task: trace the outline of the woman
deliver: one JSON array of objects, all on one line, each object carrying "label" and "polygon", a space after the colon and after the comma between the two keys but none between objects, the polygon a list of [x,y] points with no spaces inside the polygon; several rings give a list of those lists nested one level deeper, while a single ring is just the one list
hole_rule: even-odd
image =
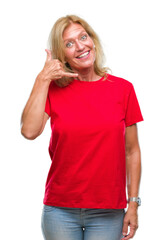
[{"label": "woman", "polygon": [[[103,67],[103,53],[98,36],[86,22],[77,16],[71,15],[59,19],[53,27],[50,36],[51,50],[46,50],[47,58],[44,67],[35,80],[32,92],[23,111],[21,133],[28,139],[34,139],[41,134],[48,119],[50,118],[52,133],[49,147],[49,151],[52,162],[47,179],[46,185],[42,218],[42,229],[44,238],[48,240],[73,240],[78,239],[111,240],[129,239],[133,237],[138,226],[137,210],[139,203],[138,195],[141,170],[141,162],[140,149],[137,134],[137,122],[143,121],[143,119],[133,85],[127,80],[108,74],[107,68]],[[128,201],[126,197],[126,177],[127,179]],[[128,207],[126,213],[124,212],[128,202]],[[131,229],[128,234],[128,225]]]}]

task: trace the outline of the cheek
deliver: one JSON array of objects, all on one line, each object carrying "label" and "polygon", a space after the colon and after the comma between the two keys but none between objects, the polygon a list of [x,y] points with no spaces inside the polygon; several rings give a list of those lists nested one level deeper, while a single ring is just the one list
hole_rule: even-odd
[{"label": "cheek", "polygon": [[73,49],[68,49],[63,53],[65,54],[65,58],[67,61],[71,60],[74,55],[74,53]]},{"label": "cheek", "polygon": [[88,42],[89,45],[92,49],[94,45],[94,44],[93,40],[90,38],[89,37]]}]

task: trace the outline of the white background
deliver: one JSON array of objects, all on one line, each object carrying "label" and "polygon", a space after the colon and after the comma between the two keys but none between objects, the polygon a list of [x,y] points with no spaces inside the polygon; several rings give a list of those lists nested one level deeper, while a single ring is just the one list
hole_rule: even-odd
[{"label": "white background", "polygon": [[0,31],[1,35],[0,54],[0,77],[0,102],[1,116],[0,133],[1,137],[0,164],[0,239],[6,240],[13,239],[22,240],[43,239],[40,226],[42,206],[45,183],[50,165],[50,160],[48,152],[48,147],[50,135],[50,123],[48,122],[42,135],[34,141],[27,140],[20,135],[20,120],[22,111],[30,93],[37,74],[41,71],[45,61],[48,35],[55,21],[66,14],[75,14],[85,19],[99,35],[106,55],[106,65],[112,69],[114,75],[125,78],[134,84],[135,89],[145,122],[138,123],[138,131],[142,157],[142,177],[140,191],[140,195],[142,199],[142,205],[139,209],[139,228],[134,238],[135,240],[148,239],[163,239],[163,189],[162,184],[164,180],[163,167],[164,156],[163,152],[164,144],[163,136],[164,132],[164,116],[163,112],[164,94],[163,82],[164,78],[163,66],[164,62],[164,37],[163,33],[164,25],[164,9],[162,1],[140,0],[111,0],[91,1],[85,0],[79,1],[73,0],[53,1],[49,0],[43,1],[24,1],[20,0],[6,1],[0,7]]}]

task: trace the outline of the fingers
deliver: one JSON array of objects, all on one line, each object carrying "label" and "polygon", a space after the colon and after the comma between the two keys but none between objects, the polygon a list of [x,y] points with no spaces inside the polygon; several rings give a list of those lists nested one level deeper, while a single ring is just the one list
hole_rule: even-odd
[{"label": "fingers", "polygon": [[45,50],[47,53],[47,57],[46,61],[51,61],[52,59],[52,55],[50,50],[46,49]]},{"label": "fingers", "polygon": [[[124,221],[122,233],[124,236],[125,237],[126,236],[128,231],[128,227],[129,223],[125,221]],[[124,237],[123,239],[125,239]]]},{"label": "fingers", "polygon": [[65,72],[63,66],[62,62],[61,62],[57,59],[53,59],[52,56],[52,54],[50,50],[49,49],[45,49],[45,50],[47,54],[46,62],[45,64],[45,68],[49,70],[47,71],[51,74],[51,78],[55,79],[59,79],[63,77],[68,77],[73,78],[78,77],[78,73],[73,73]]},{"label": "fingers", "polygon": [[125,237],[121,239],[123,240],[128,240],[134,237],[135,232],[133,228],[131,231],[130,229],[130,233],[124,236]]},{"label": "fingers", "polygon": [[128,235],[127,232],[123,231],[125,232],[123,232],[124,238],[121,239],[124,240],[128,240],[134,237],[136,229],[135,227],[130,226],[130,231]]},{"label": "fingers", "polygon": [[65,72],[63,71],[62,75],[65,77],[74,77],[72,78],[78,77],[78,73],[73,73]]}]

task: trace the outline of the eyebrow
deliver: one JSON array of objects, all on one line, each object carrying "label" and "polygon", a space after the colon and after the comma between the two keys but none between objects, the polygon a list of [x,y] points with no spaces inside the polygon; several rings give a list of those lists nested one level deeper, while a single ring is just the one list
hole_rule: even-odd
[{"label": "eyebrow", "polygon": [[[78,36],[82,34],[83,32],[88,33],[84,30],[82,30],[78,35]],[[69,39],[65,39],[64,42],[69,41],[67,40],[72,40],[74,38],[67,38]]]}]

